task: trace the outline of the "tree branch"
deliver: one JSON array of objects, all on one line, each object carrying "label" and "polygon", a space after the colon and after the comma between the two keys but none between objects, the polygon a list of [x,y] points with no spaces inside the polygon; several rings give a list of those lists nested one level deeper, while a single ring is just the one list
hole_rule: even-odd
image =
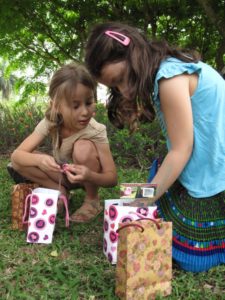
[{"label": "tree branch", "polygon": [[[74,60],[75,58],[67,51],[60,45],[60,41],[56,39],[56,33],[55,35],[53,31],[52,33],[52,28],[48,25],[43,17],[43,16],[38,13],[35,13],[35,11],[30,11],[28,12],[20,10],[22,16],[23,14],[24,19],[29,20],[27,19],[33,19],[38,20],[39,25],[40,25],[39,29],[41,29],[44,35],[45,34],[47,39],[48,38],[49,38],[59,50],[62,53],[69,59]],[[30,31],[34,32],[38,32],[37,31],[34,25],[36,23],[30,22],[29,27]],[[50,52],[46,52],[50,57]],[[31,18],[31,14],[34,17],[32,18]]]},{"label": "tree branch", "polygon": [[218,15],[215,12],[213,8],[209,2],[208,0],[196,0],[202,8],[203,8],[211,23],[216,26],[217,29],[223,37],[225,40],[225,28],[223,22],[222,24],[222,20],[218,19]]},{"label": "tree branch", "polygon": [[[38,54],[41,58],[45,59],[47,59],[45,58],[50,59],[54,61],[58,64],[61,65],[62,63],[58,58],[58,57],[53,56],[51,53],[47,52],[45,48],[44,47],[45,51],[42,50],[43,48],[29,45],[23,41],[21,39],[18,35],[17,38],[18,41],[23,47],[24,48],[30,51],[30,52]],[[39,51],[36,50],[38,49]]]}]

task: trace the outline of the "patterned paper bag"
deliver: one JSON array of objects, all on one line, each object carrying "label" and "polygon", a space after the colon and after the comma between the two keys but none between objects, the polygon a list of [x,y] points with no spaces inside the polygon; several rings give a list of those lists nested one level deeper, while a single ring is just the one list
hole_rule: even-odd
[{"label": "patterned paper bag", "polygon": [[[28,223],[27,240],[28,243],[39,243],[48,244],[52,242],[55,225],[57,210],[57,203],[60,198],[64,203],[65,208],[66,212],[66,226],[69,227],[69,216],[67,199],[63,194],[62,196],[59,190],[43,188],[36,188],[27,197],[25,203],[25,209],[23,219],[24,223]],[[26,219],[26,213],[28,206],[29,203],[29,211],[28,222]]]},{"label": "patterned paper bag", "polygon": [[117,260],[117,239],[118,235],[115,231],[118,229],[119,223],[126,223],[140,218],[140,216],[144,217],[153,218],[157,218],[157,206],[154,204],[150,205],[147,207],[143,207],[125,206],[126,204],[131,203],[134,199],[109,199],[105,200],[104,223],[104,234],[103,251],[105,255],[111,264],[116,264]]},{"label": "patterned paper bag", "polygon": [[28,194],[30,194],[32,190],[33,189],[38,187],[38,184],[32,183],[22,183],[14,185],[13,186],[11,195],[12,211],[12,229],[17,230],[24,230],[27,228],[27,224],[23,224],[23,217],[25,205],[25,200]]},{"label": "patterned paper bag", "polygon": [[118,245],[118,258],[116,270],[116,295],[122,300],[148,300],[155,299],[156,295],[160,294],[164,296],[171,294],[172,264],[172,222],[164,222],[161,220],[152,220],[142,219],[126,224],[120,224],[118,231],[119,236]]}]

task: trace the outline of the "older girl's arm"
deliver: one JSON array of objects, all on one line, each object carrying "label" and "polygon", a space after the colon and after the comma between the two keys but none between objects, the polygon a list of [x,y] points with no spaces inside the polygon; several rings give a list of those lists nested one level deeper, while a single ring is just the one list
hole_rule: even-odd
[{"label": "older girl's arm", "polygon": [[156,175],[151,182],[157,184],[156,199],[163,195],[179,176],[187,163],[191,155],[193,147],[193,141],[194,137],[193,132],[193,120],[190,93],[190,83],[191,75],[181,75],[168,79],[162,80],[159,87],[161,108],[165,119],[169,139],[171,147]]}]

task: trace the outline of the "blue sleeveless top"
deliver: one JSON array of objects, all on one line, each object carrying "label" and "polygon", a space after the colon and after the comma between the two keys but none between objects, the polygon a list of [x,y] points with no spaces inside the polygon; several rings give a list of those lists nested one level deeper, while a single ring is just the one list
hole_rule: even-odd
[{"label": "blue sleeveless top", "polygon": [[162,62],[156,75],[154,87],[153,101],[162,130],[166,136],[168,149],[170,149],[170,142],[167,134],[165,121],[162,113],[160,109],[159,88],[159,80],[163,78],[170,78],[185,73],[191,74],[198,73],[198,85],[191,99],[193,117],[194,135],[194,142],[192,155],[181,174],[179,180],[191,196],[198,198],[212,196],[220,192],[225,190],[225,81],[219,73],[211,67],[203,62],[193,63],[189,63],[183,62],[175,58],[168,58]]}]

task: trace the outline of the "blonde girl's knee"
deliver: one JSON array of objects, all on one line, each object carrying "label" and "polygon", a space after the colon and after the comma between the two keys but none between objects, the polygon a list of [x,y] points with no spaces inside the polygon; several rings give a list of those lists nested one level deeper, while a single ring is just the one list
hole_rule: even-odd
[{"label": "blonde girl's knee", "polygon": [[89,140],[79,140],[74,143],[73,152],[73,161],[77,163],[83,164],[88,160],[93,159],[91,158],[96,159],[97,155],[97,150],[94,144],[94,143]]}]

